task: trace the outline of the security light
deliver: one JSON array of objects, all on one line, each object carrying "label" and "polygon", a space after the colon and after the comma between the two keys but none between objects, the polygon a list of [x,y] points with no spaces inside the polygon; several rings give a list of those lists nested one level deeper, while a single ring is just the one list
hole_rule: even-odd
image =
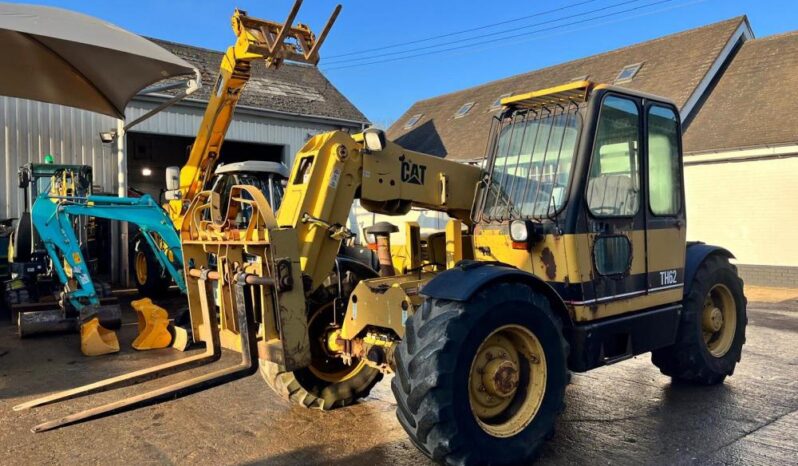
[{"label": "security light", "polygon": [[116,136],[116,132],[112,130],[108,131],[104,131],[99,133],[100,138],[103,143],[112,143],[114,140]]}]

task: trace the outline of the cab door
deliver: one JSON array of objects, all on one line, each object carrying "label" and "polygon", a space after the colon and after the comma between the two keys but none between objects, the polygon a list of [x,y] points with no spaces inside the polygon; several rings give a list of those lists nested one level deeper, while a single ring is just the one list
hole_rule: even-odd
[{"label": "cab door", "polygon": [[686,234],[680,121],[678,112],[671,105],[653,101],[647,101],[645,107],[646,134],[645,145],[646,151],[645,164],[647,192],[646,220],[647,266],[647,287],[653,301],[675,302],[680,300],[684,281],[685,246]]},{"label": "cab door", "polygon": [[647,293],[646,248],[644,194],[641,188],[644,178],[642,171],[643,163],[643,103],[641,98],[611,93],[603,94],[600,105],[587,177],[585,202],[588,240],[591,255],[593,296],[585,295],[585,304],[591,309],[585,318],[594,319],[637,309],[634,299]]}]

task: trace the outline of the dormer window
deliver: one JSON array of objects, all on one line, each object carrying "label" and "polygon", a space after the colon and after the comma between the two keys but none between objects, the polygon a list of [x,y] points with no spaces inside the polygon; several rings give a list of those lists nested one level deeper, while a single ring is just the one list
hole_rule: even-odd
[{"label": "dormer window", "polygon": [[420,113],[412,116],[406,123],[404,127],[404,129],[409,129],[413,127],[421,118],[424,115]]},{"label": "dormer window", "polygon": [[455,114],[453,118],[460,118],[466,115],[471,109],[474,105],[474,102],[469,102],[462,105]]},{"label": "dormer window", "polygon": [[640,63],[624,66],[614,81],[615,84],[631,81],[642,67],[643,63]]}]

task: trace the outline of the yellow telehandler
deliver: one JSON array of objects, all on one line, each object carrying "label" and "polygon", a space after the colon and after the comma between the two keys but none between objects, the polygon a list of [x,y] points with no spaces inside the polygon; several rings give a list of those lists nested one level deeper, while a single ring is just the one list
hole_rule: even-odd
[{"label": "yellow telehandler", "polygon": [[[439,462],[454,464],[514,464],[532,460],[552,431],[563,404],[568,371],[583,372],[651,351],[653,363],[667,376],[697,384],[717,384],[733,373],[745,339],[746,299],[729,250],[700,243],[686,243],[680,118],[676,106],[666,99],[623,88],[581,81],[502,99],[503,108],[493,121],[486,170],[403,149],[375,129],[354,135],[332,132],[315,136],[296,155],[280,209],[274,212],[258,188],[236,185],[224,205],[216,191],[198,192],[187,209],[180,229],[193,337],[205,345],[205,353],[31,401],[15,408],[24,409],[137,382],[217,359],[223,348],[241,353],[241,364],[35,426],[37,432],[168,399],[260,371],[269,386],[293,403],[324,409],[344,406],[365,395],[386,374],[391,374],[399,421],[419,450]],[[348,212],[356,198],[368,211],[399,216],[415,206],[445,212],[454,218],[438,241],[439,259],[430,253],[411,257],[408,273],[393,276],[386,260],[380,277],[364,278],[335,259],[340,243],[352,234],[345,226]],[[381,259],[390,254],[387,225],[376,230]]]}]

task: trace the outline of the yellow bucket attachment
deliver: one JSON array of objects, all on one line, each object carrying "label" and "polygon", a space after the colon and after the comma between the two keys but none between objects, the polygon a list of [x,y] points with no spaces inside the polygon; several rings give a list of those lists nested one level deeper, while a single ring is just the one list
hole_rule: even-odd
[{"label": "yellow bucket attachment", "polygon": [[191,341],[187,330],[181,327],[177,326],[171,326],[174,333],[174,338],[171,346],[179,351],[184,352],[190,347]]},{"label": "yellow bucket attachment", "polygon": [[171,344],[173,338],[170,329],[170,323],[167,311],[156,305],[148,298],[132,301],[131,305],[137,313],[138,319],[138,326],[139,336],[132,342],[132,347],[137,350],[144,350],[166,348]]},{"label": "yellow bucket attachment", "polygon": [[118,352],[120,351],[119,343],[115,332],[105,328],[101,325],[98,318],[94,317],[81,325],[80,331],[81,341],[81,350],[85,356],[96,356]]}]

